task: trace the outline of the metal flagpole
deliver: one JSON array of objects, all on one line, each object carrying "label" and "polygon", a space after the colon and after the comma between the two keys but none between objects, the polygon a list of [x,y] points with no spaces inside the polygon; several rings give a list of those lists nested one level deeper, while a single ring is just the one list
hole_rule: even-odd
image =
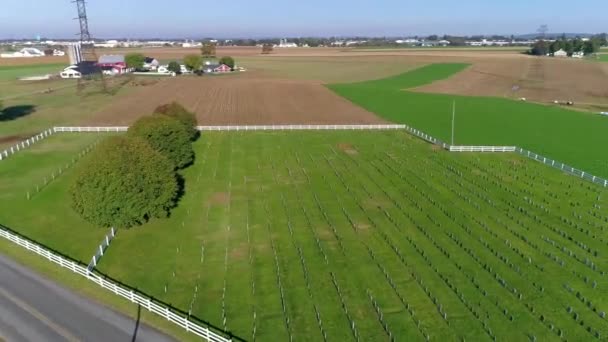
[{"label": "metal flagpole", "polygon": [[455,125],[455,120],[456,108],[455,99],[453,102],[452,125],[451,142],[452,147],[453,146],[454,146]]}]

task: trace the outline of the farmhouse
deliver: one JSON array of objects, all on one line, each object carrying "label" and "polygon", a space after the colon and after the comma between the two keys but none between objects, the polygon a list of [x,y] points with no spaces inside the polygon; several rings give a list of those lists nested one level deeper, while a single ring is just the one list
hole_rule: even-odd
[{"label": "farmhouse", "polygon": [[232,70],[230,67],[224,64],[207,64],[203,66],[203,72],[206,73],[222,73],[231,72]]},{"label": "farmhouse", "polygon": [[102,55],[99,59],[97,65],[99,67],[103,70],[104,73],[109,74],[107,73],[116,74],[122,74],[127,72],[127,68],[124,55]]},{"label": "farmhouse", "polygon": [[74,65],[67,67],[60,73],[60,77],[65,79],[76,78],[82,78],[82,74],[79,69],[77,65]]},{"label": "farmhouse", "polygon": [[144,63],[143,68],[147,70],[153,71],[157,70],[159,66],[159,62],[157,59],[150,57],[146,57]]}]

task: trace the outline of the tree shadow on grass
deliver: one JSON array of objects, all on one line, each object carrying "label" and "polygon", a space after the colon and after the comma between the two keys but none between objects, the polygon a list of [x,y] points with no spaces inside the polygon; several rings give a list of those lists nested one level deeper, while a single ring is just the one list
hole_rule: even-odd
[{"label": "tree shadow on grass", "polygon": [[12,121],[31,114],[36,111],[36,107],[32,105],[20,105],[14,106],[7,107],[1,110],[0,111],[0,122],[7,121]]}]

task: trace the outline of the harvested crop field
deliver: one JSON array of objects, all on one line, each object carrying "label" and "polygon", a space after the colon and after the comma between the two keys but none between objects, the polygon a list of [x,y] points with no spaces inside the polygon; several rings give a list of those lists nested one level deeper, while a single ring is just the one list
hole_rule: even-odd
[{"label": "harvested crop field", "polygon": [[261,78],[251,75],[207,77],[184,77],[166,80],[155,85],[143,88],[126,97],[122,97],[105,107],[85,122],[89,124],[102,125],[127,125],[143,115],[150,114],[157,106],[173,101],[177,101],[196,113],[200,125],[225,125],[282,124],[373,124],[386,122],[375,115],[356,106],[347,100],[335,94],[318,82]]},{"label": "harvested crop field", "polygon": [[420,91],[436,93],[455,94],[471,96],[494,96],[514,98],[524,97],[531,101],[546,103],[556,101],[573,101],[577,104],[608,104],[608,84],[605,80],[608,76],[608,69],[604,68],[602,64],[570,59],[536,58],[503,59],[499,60],[489,59],[477,59],[470,68],[450,78],[419,88]]},{"label": "harvested crop field", "polygon": [[0,58],[0,66],[14,66],[27,65],[48,64],[53,64],[64,63],[67,65],[69,61],[67,56],[44,56],[46,57],[30,58]]}]

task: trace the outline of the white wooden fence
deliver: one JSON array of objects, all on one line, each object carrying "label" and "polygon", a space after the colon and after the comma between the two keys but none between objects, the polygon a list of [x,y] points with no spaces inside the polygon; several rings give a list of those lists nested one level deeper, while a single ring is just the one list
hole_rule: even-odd
[{"label": "white wooden fence", "polygon": [[36,143],[37,142],[42,140],[51,135],[55,132],[54,129],[49,129],[45,131],[26,140],[20,142],[15,145],[8,148],[1,152],[0,153],[0,160],[3,160],[16,153]]},{"label": "white wooden fence", "polygon": [[600,177],[595,176],[585,171],[579,170],[573,167],[557,161],[551,159],[527,150],[521,148],[517,148],[516,152],[522,155],[542,163],[549,166],[553,167],[562,171],[591,182],[595,183],[604,187],[608,187],[608,180]]},{"label": "white wooden fence", "polygon": [[243,125],[221,126],[197,126],[198,131],[267,131],[290,130],[394,130],[407,128],[405,125],[383,124],[385,125]]},{"label": "white wooden fence", "polygon": [[102,126],[100,127],[53,127],[53,131],[57,133],[60,132],[85,133],[101,133],[120,132],[124,132],[128,131],[129,126]]},{"label": "white wooden fence", "polygon": [[499,152],[516,152],[517,147],[513,146],[449,146],[448,149],[451,152],[494,152],[492,153]]},{"label": "white wooden fence", "polygon": [[102,242],[98,247],[92,259],[87,268],[91,272],[97,265],[99,261],[104,254],[105,250],[109,247],[110,243],[114,238],[116,235],[116,231],[114,227],[112,227],[110,233],[104,237],[103,241]]},{"label": "white wooden fence", "polygon": [[5,227],[0,225],[0,237],[4,238],[56,264],[90,280],[101,287],[110,291],[160,316],[194,334],[211,342],[228,342],[232,340],[194,322],[183,316],[172,312],[169,307],[156,303],[150,298],[123,287],[98,275],[91,272],[85,267],[74,261],[66,259],[22,237],[11,232]]}]

